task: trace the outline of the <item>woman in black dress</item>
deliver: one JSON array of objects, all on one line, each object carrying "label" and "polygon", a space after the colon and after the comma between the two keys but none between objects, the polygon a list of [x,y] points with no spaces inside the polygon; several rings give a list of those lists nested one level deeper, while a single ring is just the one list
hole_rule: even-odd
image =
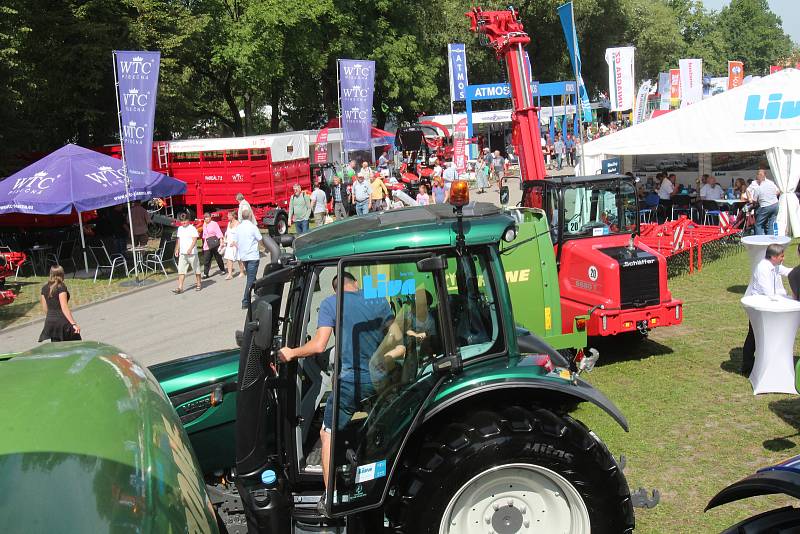
[{"label": "woman in black dress", "polygon": [[49,339],[53,342],[81,340],[80,328],[73,317],[68,304],[70,296],[64,281],[64,269],[59,264],[50,268],[49,281],[42,287],[40,299],[43,310],[46,314],[44,326],[39,338],[39,342]]}]

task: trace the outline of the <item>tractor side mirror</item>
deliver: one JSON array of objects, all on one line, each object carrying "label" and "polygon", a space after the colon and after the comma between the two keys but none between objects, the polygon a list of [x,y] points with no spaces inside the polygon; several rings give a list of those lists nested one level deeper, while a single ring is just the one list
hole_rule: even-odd
[{"label": "tractor side mirror", "polygon": [[417,261],[416,265],[419,272],[431,272],[442,271],[447,268],[447,259],[445,255],[436,255]]},{"label": "tractor side mirror", "polygon": [[272,294],[267,296],[256,299],[253,309],[252,317],[253,321],[257,326],[254,331],[252,341],[259,349],[266,350],[272,348],[273,326],[273,309],[272,304],[274,297]]}]

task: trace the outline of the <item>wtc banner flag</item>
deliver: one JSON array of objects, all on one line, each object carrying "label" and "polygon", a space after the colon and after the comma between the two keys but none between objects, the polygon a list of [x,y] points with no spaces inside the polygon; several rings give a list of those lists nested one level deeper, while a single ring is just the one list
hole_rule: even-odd
[{"label": "wtc banner flag", "polygon": [[681,100],[682,98],[681,108],[701,101],[703,97],[703,88],[702,59],[679,59],[681,91]]},{"label": "wtc banner flag", "polygon": [[468,83],[465,44],[452,43],[448,45],[448,58],[450,82],[450,98],[451,102],[460,101],[465,101],[466,97],[466,87]]},{"label": "wtc banner flag", "polygon": [[374,84],[374,61],[360,60],[338,59],[339,64],[341,119],[344,149],[347,152],[357,150],[371,150],[372,111]]},{"label": "wtc banner flag", "polygon": [[153,132],[160,59],[160,52],[138,51],[114,51],[115,70],[120,114],[121,140],[129,180],[143,180],[149,177],[152,165]]},{"label": "wtc banner flag", "polygon": [[605,58],[609,68],[609,98],[611,107],[610,111],[624,111],[632,108],[634,101],[634,74],[633,70],[634,66],[634,47],[606,48]]},{"label": "wtc banner flag", "polygon": [[647,98],[652,85],[650,80],[646,80],[640,85],[636,99],[636,106],[634,112],[634,117],[633,119],[635,125],[645,121],[647,108]]},{"label": "wtc banner flag", "polygon": [[728,81],[727,88],[730,89],[743,85],[744,77],[744,71],[743,62],[739,61],[728,61]]},{"label": "wtc banner flag", "polygon": [[565,37],[568,50],[571,60],[578,88],[578,92],[581,102],[581,112],[583,116],[591,118],[592,115],[590,102],[586,88],[581,73],[581,62],[580,53],[574,20],[573,4],[571,1],[557,8]]}]

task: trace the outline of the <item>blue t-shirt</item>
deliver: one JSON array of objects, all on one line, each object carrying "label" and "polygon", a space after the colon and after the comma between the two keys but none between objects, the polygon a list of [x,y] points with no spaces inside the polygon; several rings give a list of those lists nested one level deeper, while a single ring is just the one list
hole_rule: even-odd
[{"label": "blue t-shirt", "polygon": [[[343,320],[340,343],[341,347],[341,368],[340,379],[351,380],[357,372],[363,379],[370,380],[369,362],[385,336],[385,330],[393,317],[391,308],[384,297],[366,299],[362,291],[344,293]],[[320,306],[318,321],[318,327],[330,327],[335,329],[336,321],[336,295],[331,295],[323,300]]]}]

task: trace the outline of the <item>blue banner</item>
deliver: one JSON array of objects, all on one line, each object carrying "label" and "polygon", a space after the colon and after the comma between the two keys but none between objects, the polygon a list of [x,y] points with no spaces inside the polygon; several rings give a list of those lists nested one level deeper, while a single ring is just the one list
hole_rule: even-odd
[{"label": "blue banner", "polygon": [[135,184],[149,177],[152,165],[152,152],[154,121],[160,61],[160,52],[136,51],[114,51],[121,128],[120,135],[129,181]]},{"label": "blue banner", "polygon": [[452,43],[454,44],[448,44],[448,58],[450,82],[450,96],[451,102],[460,101],[464,101],[466,97],[466,88],[468,83],[465,44]]},{"label": "blue banner", "polygon": [[374,84],[374,61],[339,59],[340,94],[341,104],[341,126],[343,134],[344,151],[348,152],[355,150],[371,150],[372,111]]},{"label": "blue banner", "polygon": [[574,71],[576,80],[579,86],[580,97],[582,105],[582,115],[591,117],[591,107],[586,88],[581,75],[581,63],[580,54],[577,37],[575,29],[573,7],[572,1],[557,8],[561,22]]}]

